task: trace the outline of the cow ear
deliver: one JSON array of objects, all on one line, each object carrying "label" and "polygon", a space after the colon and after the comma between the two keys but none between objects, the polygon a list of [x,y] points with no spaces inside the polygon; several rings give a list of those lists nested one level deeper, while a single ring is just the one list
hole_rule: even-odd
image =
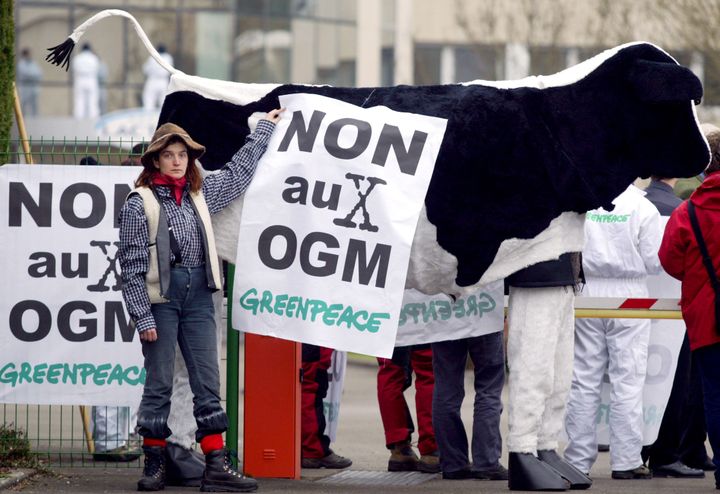
[{"label": "cow ear", "polygon": [[640,100],[646,102],[695,101],[698,105],[702,97],[703,89],[700,80],[687,68],[676,63],[666,62],[659,62],[644,60],[636,60],[628,73],[628,80]]}]

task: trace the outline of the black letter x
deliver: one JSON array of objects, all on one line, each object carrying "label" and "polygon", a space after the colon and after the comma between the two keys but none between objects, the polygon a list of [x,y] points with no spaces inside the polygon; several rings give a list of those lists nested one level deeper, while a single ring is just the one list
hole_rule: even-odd
[{"label": "black letter x", "polygon": [[[104,292],[110,289],[105,284],[110,273],[112,272],[115,279],[115,283],[111,290],[118,291],[121,289],[121,283],[120,274],[117,268],[117,249],[114,257],[109,257],[107,248],[111,243],[107,241],[91,241],[90,243],[91,247],[99,247],[106,256],[106,260],[108,261],[108,266],[99,281],[96,284],[87,286],[88,291],[93,292]],[[119,242],[112,242],[117,247],[119,247]]]},{"label": "black letter x", "polygon": [[[377,177],[367,177],[351,173],[346,173],[345,177],[352,180],[358,192],[359,201],[348,214],[345,218],[337,218],[333,220],[334,224],[349,228],[355,228],[357,225],[352,219],[358,210],[362,208],[363,214],[363,222],[359,225],[359,229],[374,232],[378,232],[378,227],[370,222],[370,217],[367,208],[367,197],[377,184],[387,184],[387,182]],[[366,178],[369,184],[364,194],[360,189],[360,182]]]}]

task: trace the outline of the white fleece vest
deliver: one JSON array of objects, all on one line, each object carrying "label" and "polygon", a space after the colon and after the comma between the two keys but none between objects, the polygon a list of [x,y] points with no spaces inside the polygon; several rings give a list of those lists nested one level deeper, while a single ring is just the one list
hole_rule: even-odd
[{"label": "white fleece vest", "polygon": [[[129,196],[136,193],[142,198],[148,225],[149,244],[148,248],[149,254],[148,271],[145,277],[146,286],[149,297],[150,303],[163,303],[169,300],[165,297],[169,284],[169,279],[161,283],[160,259],[169,263],[169,251],[160,255],[157,239],[160,211],[160,204],[150,188],[146,187],[139,187],[130,192]],[[200,220],[204,231],[205,263],[209,288],[216,291],[222,287],[219,264],[215,244],[215,240],[209,211],[202,192],[190,192],[190,197]]]}]

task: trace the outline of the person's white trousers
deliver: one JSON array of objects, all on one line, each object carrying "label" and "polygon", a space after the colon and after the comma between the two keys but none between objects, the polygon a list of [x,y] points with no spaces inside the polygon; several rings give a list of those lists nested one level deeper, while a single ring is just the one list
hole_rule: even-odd
[{"label": "person's white trousers", "polygon": [[143,107],[150,110],[162,107],[167,90],[168,84],[168,79],[164,78],[148,78],[145,83],[142,96],[143,103]]},{"label": "person's white trousers", "polygon": [[95,445],[95,452],[100,453],[109,451],[126,445],[128,440],[130,429],[130,425],[135,423],[136,419],[135,410],[129,407],[107,406],[93,406],[91,415],[94,445]]},{"label": "person's white trousers", "polygon": [[534,453],[538,450],[555,450],[558,446],[558,438],[562,429],[566,398],[572,375],[573,346],[574,294],[572,286],[529,288],[510,287],[508,315],[509,331],[507,352],[509,368],[509,402],[508,410],[509,432],[507,445],[509,452]]},{"label": "person's white trousers", "polygon": [[[589,472],[597,457],[596,419],[600,402],[603,377],[607,368],[611,387],[609,420],[611,469],[617,471],[630,470],[642,465],[641,452],[643,440],[643,419],[642,396],[647,367],[647,356],[650,331],[650,321],[645,319],[577,319],[575,326],[575,355],[573,379],[567,408],[566,429],[569,441],[565,453],[565,459],[583,472]],[[590,290],[593,296],[618,296],[618,290],[608,283],[605,287],[599,286],[592,280],[594,287]],[[591,279],[585,287],[590,288]],[[626,294],[633,293],[623,289]]]},{"label": "person's white trousers", "polygon": [[99,104],[99,86],[96,78],[88,77],[77,77],[74,82],[73,89],[73,102],[74,106],[73,113],[74,118],[96,118],[100,115]]}]

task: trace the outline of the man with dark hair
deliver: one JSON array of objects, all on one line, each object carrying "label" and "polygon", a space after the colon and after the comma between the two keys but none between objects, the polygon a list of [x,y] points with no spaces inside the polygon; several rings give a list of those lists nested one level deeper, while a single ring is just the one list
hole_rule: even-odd
[{"label": "man with dark hair", "polygon": [[[707,456],[704,445],[705,437],[705,426],[702,408],[702,393],[697,372],[691,372],[691,357],[688,337],[686,333],[677,358],[677,365],[672,388],[656,440],[653,445],[644,447],[642,452],[644,460],[648,460],[654,477],[704,478],[703,465]],[[663,217],[668,217],[683,201],[674,194],[673,188],[679,179],[653,176],[651,182],[645,190],[647,199],[655,206]],[[688,466],[690,462],[698,468],[692,468]]]}]

